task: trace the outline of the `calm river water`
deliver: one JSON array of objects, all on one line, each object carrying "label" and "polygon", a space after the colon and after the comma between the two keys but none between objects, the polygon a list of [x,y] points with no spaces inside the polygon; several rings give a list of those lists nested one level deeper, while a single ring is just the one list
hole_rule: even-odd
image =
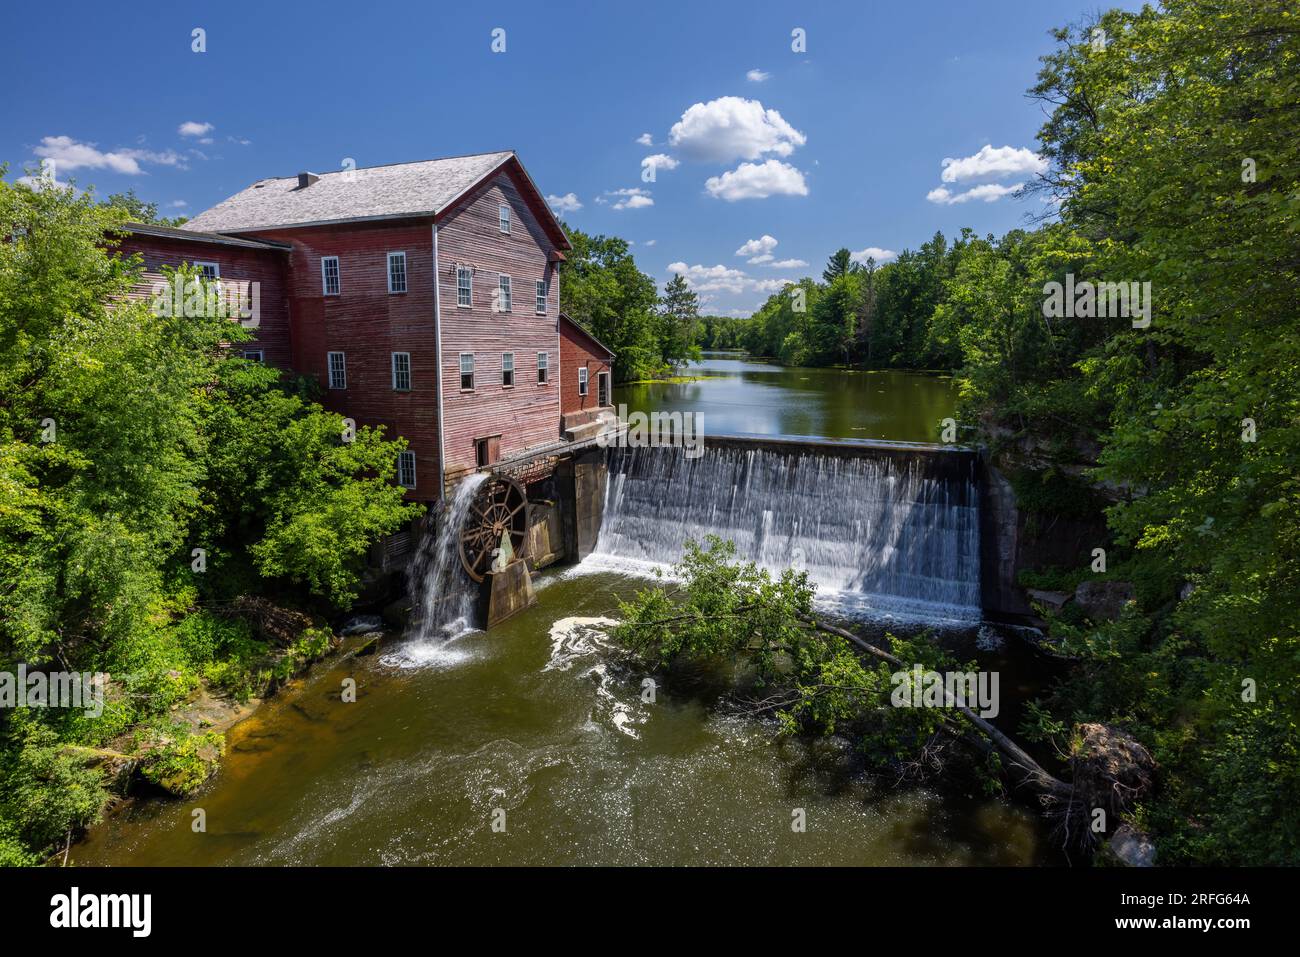
[{"label": "calm river water", "polygon": [[629,411],[695,411],[705,435],[742,434],[937,442],[942,418],[953,415],[957,390],[951,377],[895,371],[864,371],[810,368],[790,368],[753,360],[736,353],[706,353],[702,361],[691,365],[681,377],[698,377],[696,381],[652,383],[623,386],[615,390],[615,402],[626,404]]},{"label": "calm river water", "polygon": [[[228,733],[229,754],[219,774],[191,801],[136,801],[101,825],[71,855],[77,864],[181,865],[222,864],[1031,864],[1048,862],[1041,821],[1025,806],[961,789],[894,789],[863,774],[842,744],[776,740],[769,726],[717,712],[717,688],[660,686],[654,704],[641,701],[641,675],[626,670],[611,648],[555,623],[576,616],[615,616],[617,601],[645,583],[610,573],[584,573],[581,566],[542,574],[537,605],[487,634],[474,633],[436,647],[388,637],[379,655],[329,662]],[[750,432],[921,440],[932,438],[931,425],[952,411],[950,382],[925,376],[780,369],[738,359],[710,357],[700,382],[631,387],[615,398],[637,408],[697,408],[706,415],[706,432]],[[1001,668],[1003,700],[1016,698],[1037,680],[1022,660],[984,655],[986,666]],[[357,702],[343,703],[339,691],[346,677],[358,682]],[[792,813],[805,809],[807,831],[792,831]],[[206,832],[191,829],[196,807],[206,812]]]}]

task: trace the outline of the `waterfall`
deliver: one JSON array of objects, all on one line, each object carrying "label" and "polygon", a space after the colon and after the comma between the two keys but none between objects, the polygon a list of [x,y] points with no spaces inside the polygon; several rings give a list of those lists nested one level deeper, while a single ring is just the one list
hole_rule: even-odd
[{"label": "waterfall", "polygon": [[974,457],[960,452],[884,453],[855,456],[723,446],[691,459],[675,448],[637,448],[611,451],[603,523],[589,567],[630,571],[672,564],[681,557],[685,541],[713,534],[736,543],[737,555],[777,574],[791,566],[806,571],[817,586],[819,605],[853,615],[887,615],[934,620],[976,620],[980,617],[978,496]]},{"label": "waterfall", "polygon": [[425,535],[408,571],[408,585],[414,600],[412,630],[414,641],[422,643],[440,643],[473,630],[478,587],[464,570],[459,551],[459,542],[471,504],[479,488],[488,477],[485,473],[470,475],[458,485],[449,507],[438,523],[436,534]]}]

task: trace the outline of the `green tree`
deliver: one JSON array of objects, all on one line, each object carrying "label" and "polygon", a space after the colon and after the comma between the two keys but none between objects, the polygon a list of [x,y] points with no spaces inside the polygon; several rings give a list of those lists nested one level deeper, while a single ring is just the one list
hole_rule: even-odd
[{"label": "green tree", "polygon": [[854,273],[859,267],[853,262],[851,252],[846,248],[841,248],[830,257],[822,275],[825,283],[829,284],[840,278]]},{"label": "green tree", "polygon": [[661,324],[660,338],[663,359],[671,365],[679,365],[690,359],[698,358],[699,349],[696,343],[699,323],[699,299],[696,293],[690,289],[684,277],[675,273],[673,278],[667,283],[659,305]]}]

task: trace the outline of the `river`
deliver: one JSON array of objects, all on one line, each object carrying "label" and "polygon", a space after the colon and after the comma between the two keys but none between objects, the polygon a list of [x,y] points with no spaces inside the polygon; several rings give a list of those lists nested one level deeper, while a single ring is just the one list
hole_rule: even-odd
[{"label": "river", "polygon": [[[777,739],[769,725],[719,712],[717,688],[706,678],[660,686],[652,703],[642,700],[642,676],[592,634],[556,626],[565,618],[616,616],[618,602],[645,582],[580,566],[541,573],[537,604],[487,634],[473,633],[444,644],[387,636],[379,654],[325,663],[228,733],[229,754],[217,776],[191,801],[132,801],[97,828],[71,854],[78,864],[186,865],[239,864],[485,865],[502,864],[731,864],[953,865],[1049,863],[1042,822],[1031,808],[965,784],[900,789],[865,774],[844,742]],[[928,376],[780,369],[733,357],[711,356],[690,372],[701,381],[627,387],[614,397],[633,408],[702,409],[707,431],[923,440],[952,407],[951,381]],[[1023,694],[1040,680],[1031,661],[1009,649],[979,653],[985,666],[1001,670],[1005,718],[1014,721]],[[356,703],[341,701],[340,689],[349,677],[358,683]],[[976,655],[969,633],[959,638],[965,658]],[[204,810],[205,831],[192,828],[196,808]],[[800,811],[807,829],[791,828]]]}]

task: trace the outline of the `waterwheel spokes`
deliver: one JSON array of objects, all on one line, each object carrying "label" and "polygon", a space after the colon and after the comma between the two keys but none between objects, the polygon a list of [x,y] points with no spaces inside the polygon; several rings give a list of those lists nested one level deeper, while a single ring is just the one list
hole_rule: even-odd
[{"label": "waterwheel spokes", "polygon": [[527,523],[526,494],[518,483],[506,477],[494,475],[489,478],[478,492],[470,508],[465,527],[460,536],[460,551],[464,568],[475,581],[483,580],[502,542],[503,535],[508,535],[514,554],[522,558],[526,543]]}]

